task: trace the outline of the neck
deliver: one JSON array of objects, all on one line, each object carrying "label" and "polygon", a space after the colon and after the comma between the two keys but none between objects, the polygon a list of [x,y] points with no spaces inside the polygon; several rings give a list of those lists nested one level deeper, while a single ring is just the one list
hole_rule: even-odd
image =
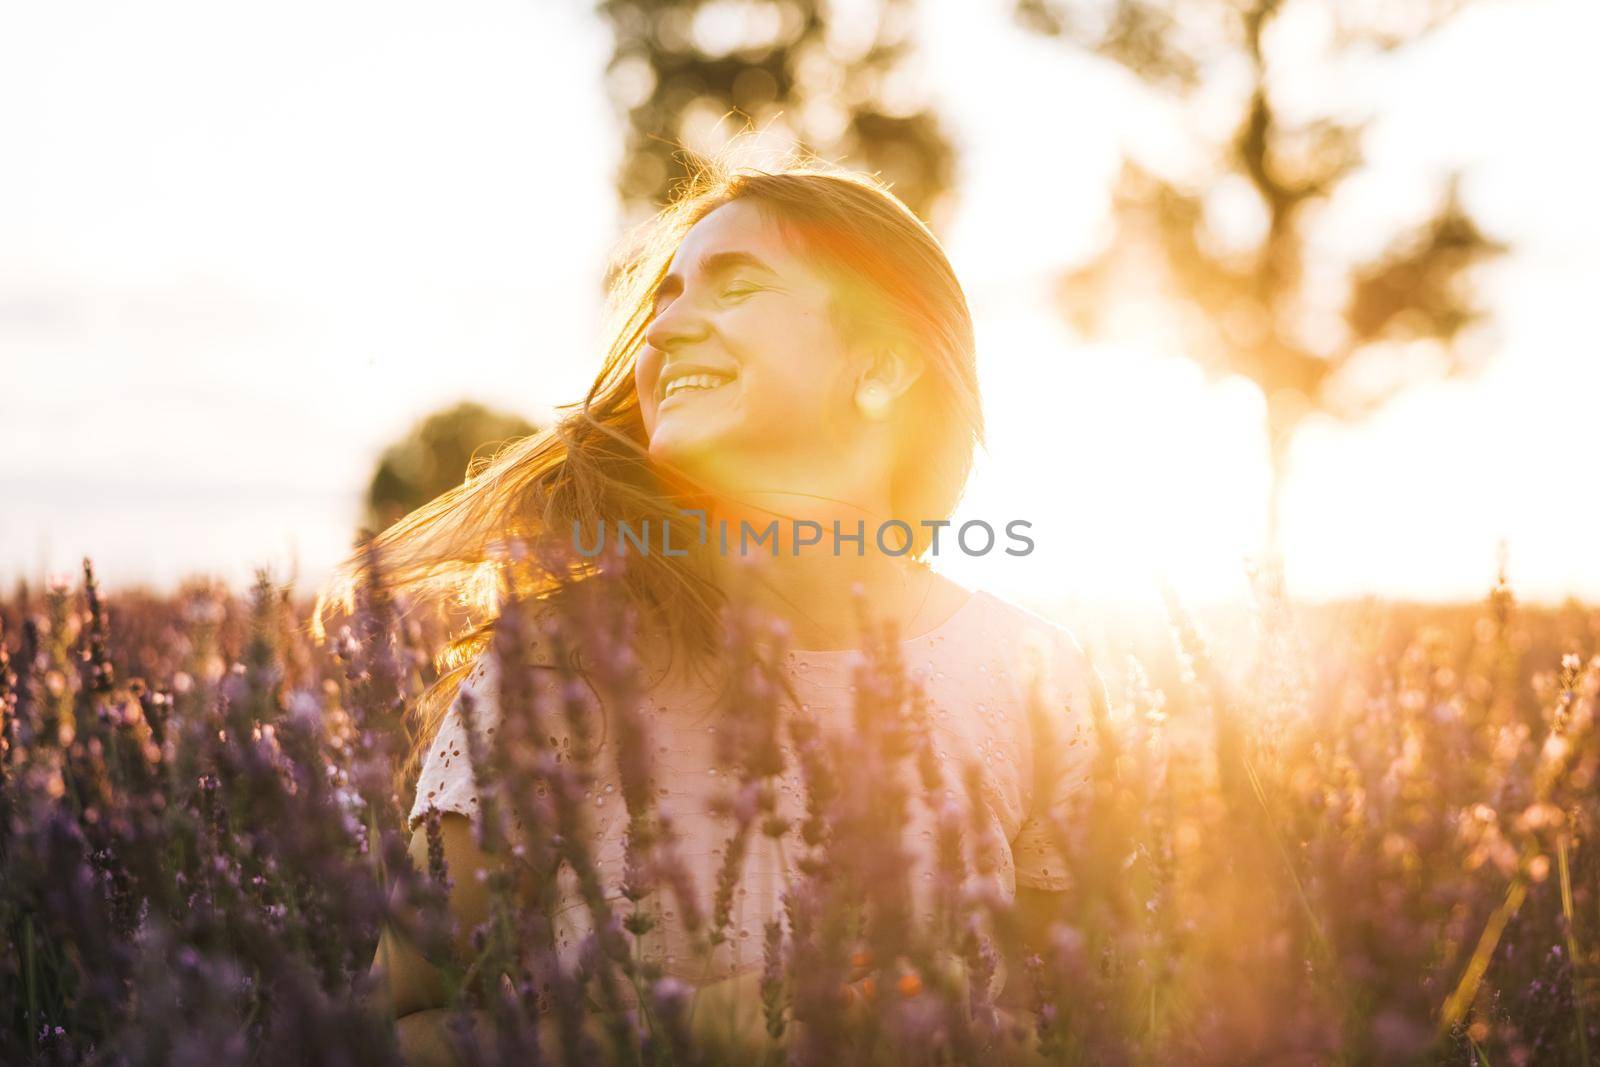
[{"label": "neck", "polygon": [[[851,589],[860,584],[872,619],[896,619],[904,632],[927,599],[934,575],[923,565],[882,551],[878,543],[879,526],[888,519],[888,501],[874,499],[864,504],[769,493],[743,494],[738,502],[719,500],[708,508],[707,539],[714,578],[731,596],[784,621],[790,627],[789,647],[806,650],[836,650],[860,647],[860,625]],[[901,547],[905,533],[899,526],[883,529],[884,545],[892,551]],[[860,529],[862,544],[849,539]],[[835,542],[835,522],[841,537]],[[721,548],[724,529],[727,549]]]}]

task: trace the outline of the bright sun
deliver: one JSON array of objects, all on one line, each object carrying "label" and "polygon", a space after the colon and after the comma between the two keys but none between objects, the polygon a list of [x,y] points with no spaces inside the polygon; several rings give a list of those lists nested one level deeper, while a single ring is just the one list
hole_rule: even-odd
[{"label": "bright sun", "polygon": [[1243,560],[1258,551],[1265,528],[1267,479],[1262,402],[1256,387],[1238,377],[1207,384],[1196,366],[1184,360],[1110,345],[1085,345],[1046,313],[1019,311],[1013,315],[983,317],[979,326],[979,365],[989,440],[986,456],[982,453],[954,522],[981,519],[1001,531],[1012,518],[1029,520],[1036,548],[1028,557],[1007,557],[1001,550],[979,558],[941,550],[938,565],[953,576],[1039,602],[1076,598],[1128,605],[1159,602],[1158,576],[1164,575],[1187,600],[1231,600],[1248,592]]}]

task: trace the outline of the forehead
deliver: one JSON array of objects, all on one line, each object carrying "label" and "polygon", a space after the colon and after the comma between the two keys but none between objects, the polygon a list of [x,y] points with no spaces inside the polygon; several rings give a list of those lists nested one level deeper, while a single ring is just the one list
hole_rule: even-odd
[{"label": "forehead", "polygon": [[797,268],[799,264],[779,228],[766,218],[754,202],[747,200],[735,200],[718,207],[701,219],[688,231],[669,264],[668,273],[682,276],[702,260],[714,253],[736,251],[751,253],[774,268]]}]

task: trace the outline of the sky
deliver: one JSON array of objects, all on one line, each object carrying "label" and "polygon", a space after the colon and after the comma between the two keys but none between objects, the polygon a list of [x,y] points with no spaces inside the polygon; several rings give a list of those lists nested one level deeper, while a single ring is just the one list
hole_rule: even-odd
[{"label": "sky", "polygon": [[[535,417],[580,398],[598,366],[600,275],[619,222],[611,181],[620,148],[618,121],[602,91],[608,36],[586,2],[474,0],[449,6],[333,0],[252,6],[157,0],[137,6],[67,1],[0,7],[0,582],[70,571],[89,553],[108,584],[167,586],[198,572],[241,583],[261,564],[311,587],[346,551],[376,454],[423,414],[468,397]],[[1600,599],[1591,412],[1600,381],[1591,307],[1600,290],[1600,203],[1592,193],[1597,152],[1582,115],[1600,96],[1600,7],[1584,0],[1483,1],[1405,55],[1338,71],[1315,63],[1316,20],[1291,21],[1283,31],[1307,53],[1282,73],[1285,99],[1329,99],[1374,121],[1364,147],[1371,166],[1341,201],[1331,234],[1352,242],[1422,217],[1443,174],[1464,167],[1466,205],[1515,254],[1484,273],[1482,295],[1496,317],[1491,363],[1473,379],[1416,386],[1358,425],[1311,420],[1294,445],[1284,516],[1290,594],[1310,601],[1370,594],[1435,601],[1480,598],[1493,582],[1501,539],[1523,600]],[[1170,347],[1084,343],[1058,322],[1046,295],[1055,270],[1088,254],[1106,231],[1108,184],[1125,149],[1159,161],[1192,151],[1166,109],[1124,75],[1015,28],[999,2],[925,2],[919,64],[960,150],[959,198],[944,241],[974,311],[990,441],[955,520],[1031,521],[1037,549],[1032,557],[941,555],[935,565],[957,580],[1021,599],[1151,604],[1161,573],[1194,602],[1239,599],[1265,526],[1264,402],[1242,378],[1210,382]]]}]

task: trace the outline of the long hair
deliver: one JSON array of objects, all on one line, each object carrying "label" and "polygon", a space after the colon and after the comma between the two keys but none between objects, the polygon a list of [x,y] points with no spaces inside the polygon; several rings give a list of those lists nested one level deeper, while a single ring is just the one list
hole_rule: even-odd
[{"label": "long hair", "polygon": [[[848,337],[858,330],[886,334],[921,355],[925,368],[909,391],[891,487],[891,507],[914,531],[908,557],[923,557],[934,533],[921,520],[948,518],[961,496],[984,431],[976,373],[974,332],[966,298],[943,251],[928,227],[876,178],[796,157],[773,169],[732,166],[720,159],[694,158],[694,169],[662,211],[628,235],[610,258],[605,309],[606,358],[586,397],[552,426],[477,462],[464,482],[388,527],[342,565],[317,605],[312,625],[320,632],[331,612],[350,605],[374,558],[383,582],[415,603],[428,602],[464,611],[470,626],[440,654],[440,676],[418,703],[412,749],[402,773],[414,773],[474,658],[489,642],[501,598],[508,594],[505,546],[520,541],[551,542],[624,521],[634,530],[671,528],[670,537],[688,555],[631,554],[621,588],[642,629],[666,636],[673,655],[686,654],[698,668],[716,660],[725,592],[711,582],[695,519],[683,514],[684,500],[705,487],[684,472],[649,455],[633,371],[651,319],[651,298],[688,230],[717,207],[736,200],[750,200],[802,258],[832,284],[834,321]],[[535,600],[553,595],[574,577],[535,570],[513,578],[514,595]]]}]

